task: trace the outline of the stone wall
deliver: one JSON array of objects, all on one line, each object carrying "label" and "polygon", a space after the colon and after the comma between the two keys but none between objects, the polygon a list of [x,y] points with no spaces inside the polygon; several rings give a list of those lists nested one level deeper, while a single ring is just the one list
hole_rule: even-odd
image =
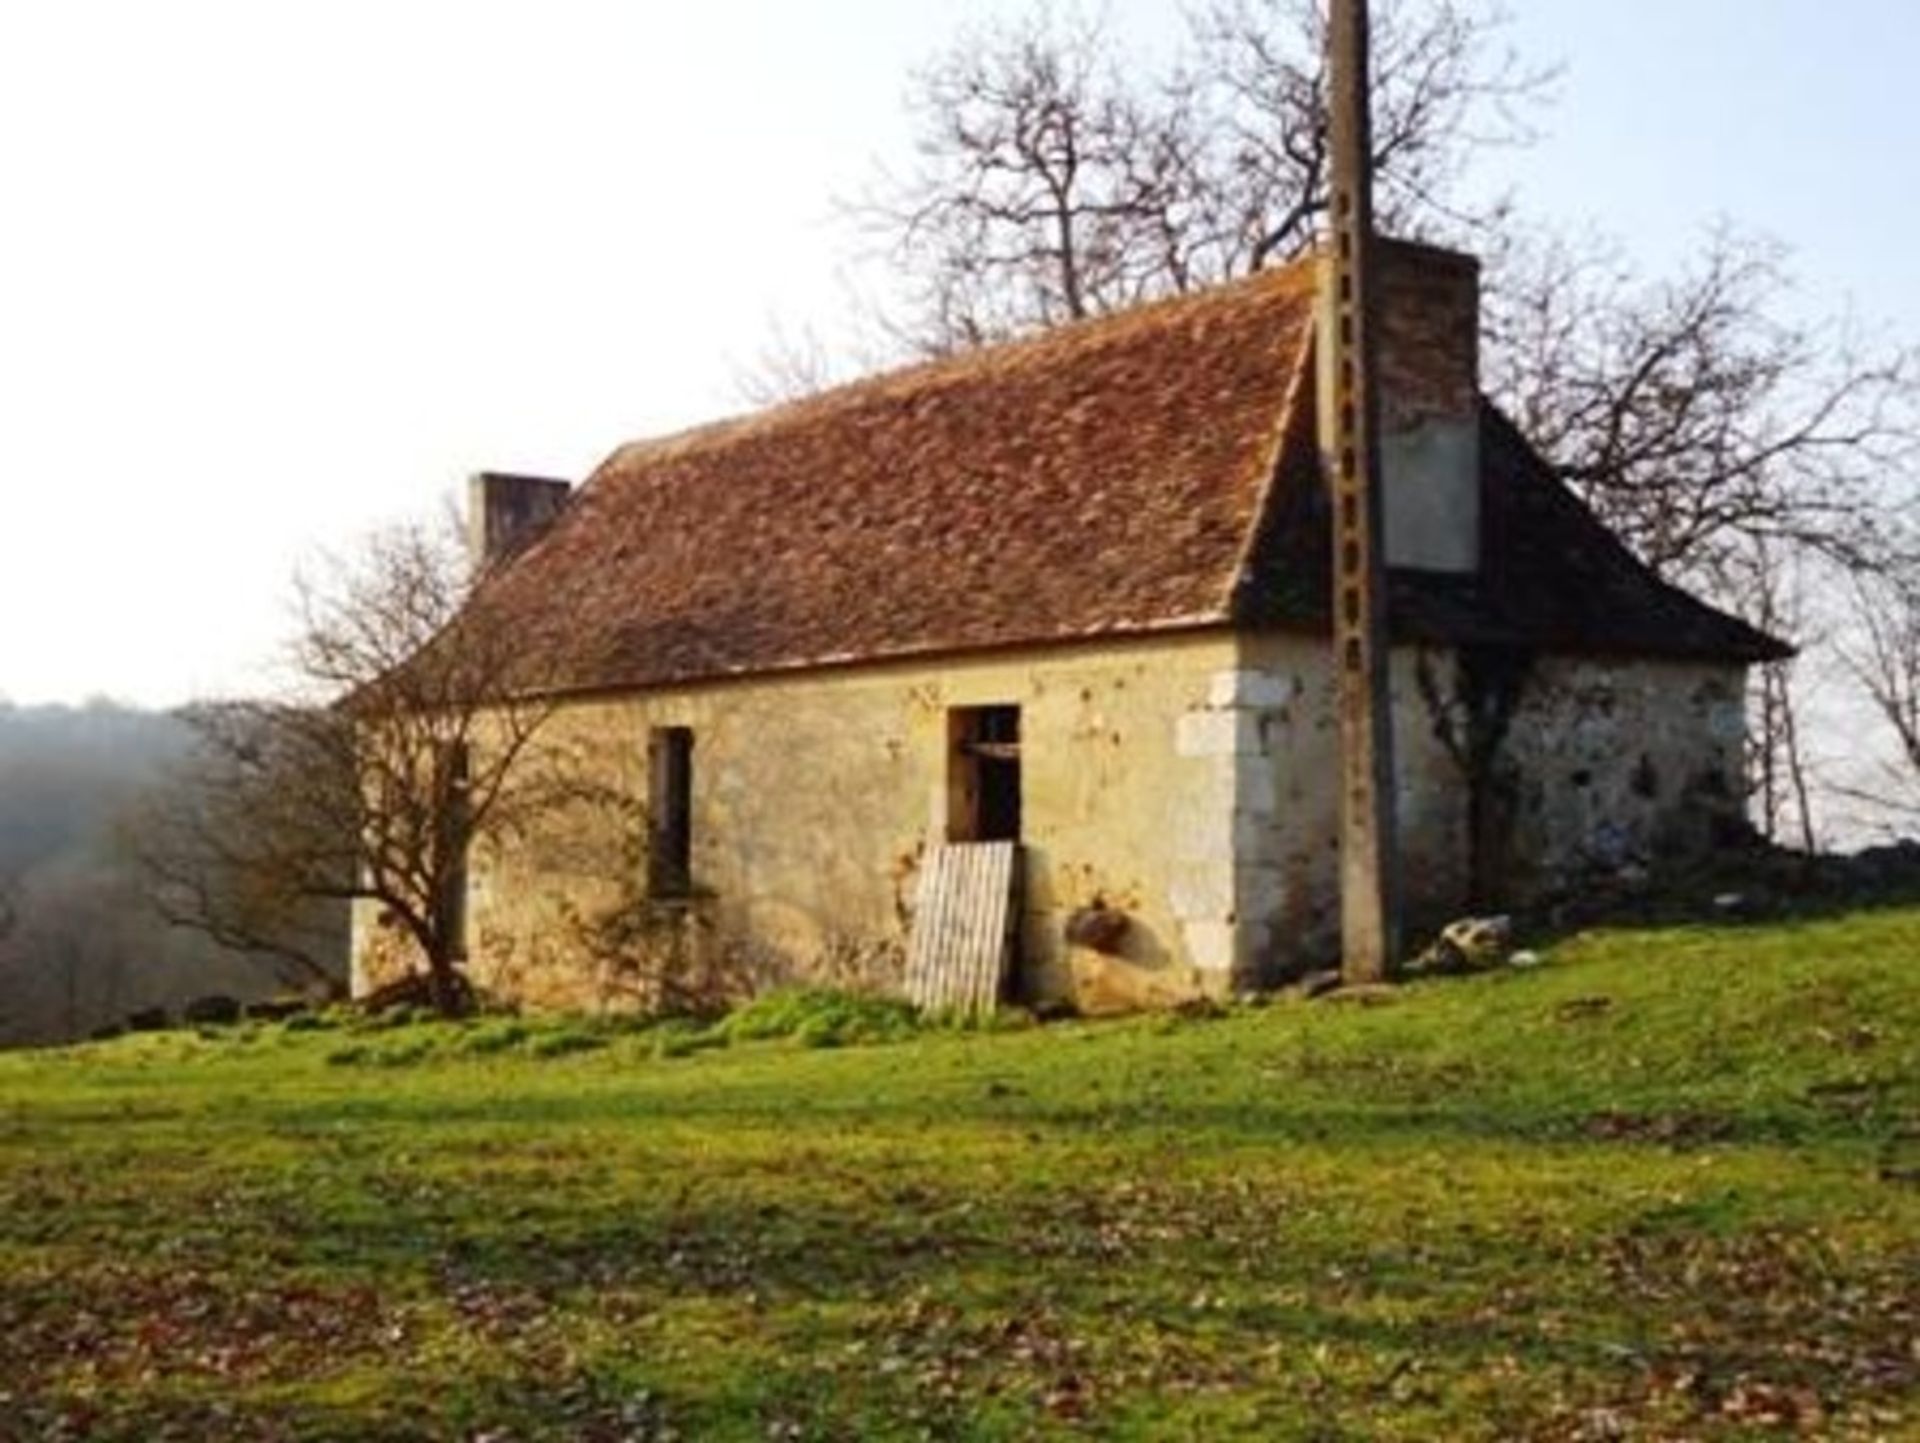
[{"label": "stone wall", "polygon": [[[1742,814],[1743,673],[1733,665],[1549,656],[1529,659],[1518,674],[1515,703],[1484,787],[1492,838],[1493,893],[1483,903],[1520,906],[1631,866],[1649,867],[1702,852]],[[1233,695],[1240,752],[1236,818],[1236,911],[1241,923],[1236,961],[1244,976],[1268,982],[1335,959],[1338,951],[1337,754],[1332,674],[1324,644],[1308,638],[1268,634],[1245,639]],[[1413,945],[1470,902],[1474,807],[1464,762],[1461,658],[1450,650],[1400,647],[1391,662],[1405,943]]]},{"label": "stone wall", "polygon": [[[1268,633],[1243,640],[1240,691],[1247,732],[1259,741],[1243,757],[1237,829],[1237,910],[1243,921],[1241,966],[1248,979],[1269,983],[1336,958],[1339,950],[1338,877],[1338,742],[1331,659],[1323,639]],[[1460,775],[1437,739],[1417,682],[1417,652],[1397,647],[1391,657],[1399,846],[1403,863],[1403,902],[1411,934],[1458,909],[1465,894],[1466,806]]]},{"label": "stone wall", "polygon": [[[1317,637],[1216,632],[932,663],[854,667],[568,704],[549,727],[542,745],[634,804],[551,818],[540,831],[475,849],[469,900],[470,965],[477,982],[534,1006],[599,1009],[643,1004],[635,978],[589,942],[595,920],[620,915],[643,890],[649,729],[685,726],[693,730],[692,872],[698,896],[662,943],[765,983],[799,976],[887,988],[898,984],[920,858],[946,828],[950,708],[1013,703],[1021,708],[1024,993],[1035,1000],[1087,991],[1156,999],[1277,980],[1337,954],[1337,759],[1330,658]],[[1741,812],[1742,675],[1736,666],[1547,657],[1525,665],[1494,767],[1499,881],[1505,902],[1525,901],[1591,876],[1709,845],[1715,828]],[[1467,905],[1475,809],[1457,748],[1462,668],[1453,652],[1396,648],[1392,658],[1399,829],[1409,944]],[[355,984],[362,989],[403,961],[406,948],[364,908],[356,917]],[[1128,923],[1106,956],[1068,946],[1068,921],[1090,907],[1124,915]]]},{"label": "stone wall", "polygon": [[[1221,987],[1233,957],[1234,752],[1208,704],[1217,676],[1234,672],[1235,640],[1222,632],[922,663],[852,667],[568,704],[543,733],[543,744],[638,804],[645,798],[649,728],[682,725],[694,731],[692,855],[698,947],[767,978],[822,975],[883,986],[897,983],[920,858],[928,842],[945,834],[950,707],[1010,704],[1021,707],[1025,889],[1022,921],[1023,987],[1037,997],[1070,990],[1066,919],[1097,903],[1128,915],[1120,961],[1185,989],[1201,968]],[[478,848],[470,863],[469,966],[477,981],[534,1005],[598,1009],[633,1002],[630,980],[582,949],[582,924],[625,905],[646,868],[635,817],[604,810],[555,819],[545,833]],[[405,956],[365,909],[357,926],[356,983],[363,989]]]},{"label": "stone wall", "polygon": [[1743,669],[1735,665],[1620,659],[1550,657],[1542,659],[1525,687],[1507,748],[1514,784],[1511,864],[1517,886],[1533,895],[1577,884],[1580,878],[1702,853],[1745,815],[1743,742],[1745,725]]}]

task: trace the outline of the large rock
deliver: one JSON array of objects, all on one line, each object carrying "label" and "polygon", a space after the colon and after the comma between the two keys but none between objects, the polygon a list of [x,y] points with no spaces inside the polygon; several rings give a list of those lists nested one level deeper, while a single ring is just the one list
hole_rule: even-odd
[{"label": "large rock", "polygon": [[1203,1002],[1206,993],[1193,969],[1150,968],[1076,946],[1068,954],[1074,1007],[1085,1016],[1111,1016],[1146,1011],[1167,1011]]},{"label": "large rock", "polygon": [[1453,975],[1489,970],[1504,965],[1508,957],[1512,936],[1511,917],[1499,916],[1460,918],[1445,927],[1430,947],[1411,962],[1406,970],[1412,974]]}]

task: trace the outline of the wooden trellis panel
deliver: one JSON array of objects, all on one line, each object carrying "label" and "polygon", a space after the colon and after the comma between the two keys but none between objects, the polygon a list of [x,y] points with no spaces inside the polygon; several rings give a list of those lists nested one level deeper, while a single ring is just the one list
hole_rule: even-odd
[{"label": "wooden trellis panel", "polygon": [[935,844],[929,847],[920,872],[913,928],[909,940],[905,981],[908,999],[920,1009],[978,1015],[991,1012],[998,1004],[1012,958],[1017,909],[1018,844],[1010,841]]}]

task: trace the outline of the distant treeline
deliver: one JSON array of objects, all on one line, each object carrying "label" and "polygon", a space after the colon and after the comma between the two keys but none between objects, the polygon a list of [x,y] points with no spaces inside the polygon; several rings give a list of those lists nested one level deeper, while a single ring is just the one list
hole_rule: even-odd
[{"label": "distant treeline", "polygon": [[272,962],[221,948],[199,934],[166,924],[150,907],[144,878],[120,835],[122,820],[145,790],[160,783],[193,742],[190,730],[175,716],[97,701],[79,707],[0,704],[0,1046],[67,1040],[156,1005],[174,1011],[193,997],[215,993],[247,998],[269,995],[282,987]]}]

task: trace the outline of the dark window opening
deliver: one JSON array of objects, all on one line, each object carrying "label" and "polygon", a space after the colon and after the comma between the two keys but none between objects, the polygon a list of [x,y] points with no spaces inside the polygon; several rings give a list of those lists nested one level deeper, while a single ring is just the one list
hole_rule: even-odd
[{"label": "dark window opening", "polygon": [[692,890],[691,856],[692,764],[693,734],[689,727],[654,728],[649,741],[649,812],[648,883],[651,896],[667,898],[686,897]]},{"label": "dark window opening", "polygon": [[948,840],[953,841],[1019,841],[1021,830],[1020,717],[1018,706],[999,705],[954,709],[949,716],[950,750]]},{"label": "dark window opening", "polygon": [[472,827],[472,809],[469,748],[462,741],[448,744],[440,756],[445,775],[440,779],[441,806],[439,813],[441,829],[440,846],[444,860],[444,881],[439,903],[441,911],[438,931],[456,960],[468,957],[467,932],[469,876],[468,858]]}]

